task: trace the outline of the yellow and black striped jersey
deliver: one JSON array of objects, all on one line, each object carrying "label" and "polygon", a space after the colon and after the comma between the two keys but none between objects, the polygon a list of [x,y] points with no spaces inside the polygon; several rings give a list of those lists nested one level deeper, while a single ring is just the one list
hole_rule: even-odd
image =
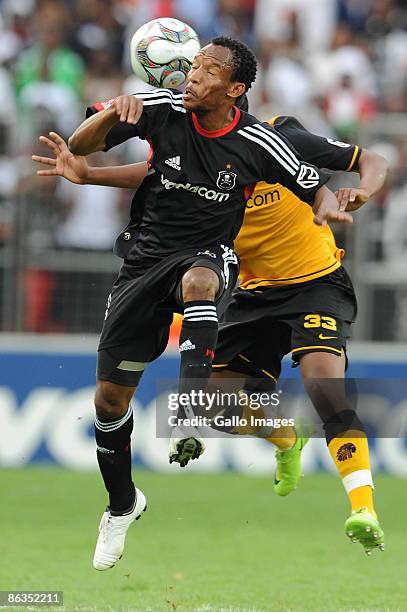
[{"label": "yellow and black striped jersey", "polygon": [[[336,246],[334,235],[329,227],[321,227],[314,224],[312,210],[308,204],[304,203],[289,189],[278,183],[272,184],[258,182],[251,197],[247,200],[243,225],[235,242],[235,249],[241,259],[241,286],[244,290],[264,286],[278,286],[306,282],[330,273],[339,267],[345,251]],[[346,171],[357,170],[361,151],[360,147],[317,136],[309,132],[294,117],[278,116],[268,122],[287,138],[303,158],[321,168]]]}]

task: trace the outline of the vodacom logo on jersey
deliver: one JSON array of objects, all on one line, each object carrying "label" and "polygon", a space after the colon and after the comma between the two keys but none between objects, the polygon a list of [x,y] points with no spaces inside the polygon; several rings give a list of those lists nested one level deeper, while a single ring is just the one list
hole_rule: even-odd
[{"label": "vodacom logo on jersey", "polygon": [[180,189],[185,190],[189,192],[194,193],[208,200],[214,200],[220,202],[227,201],[230,194],[227,194],[210,189],[204,186],[194,186],[189,183],[176,183],[171,181],[166,178],[161,173],[161,182],[164,187],[168,190],[175,189]]}]

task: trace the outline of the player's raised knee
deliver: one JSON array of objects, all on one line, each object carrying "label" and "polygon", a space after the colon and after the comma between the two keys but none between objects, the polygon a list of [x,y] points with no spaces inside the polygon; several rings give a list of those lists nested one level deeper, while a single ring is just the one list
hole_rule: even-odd
[{"label": "player's raised knee", "polygon": [[132,394],[132,390],[123,387],[107,381],[98,381],[95,396],[95,407],[98,418],[106,421],[119,419],[125,414],[128,409]]},{"label": "player's raised knee", "polygon": [[215,297],[219,288],[219,280],[217,274],[209,268],[201,267],[196,267],[194,268],[190,268],[184,275],[182,279],[182,289],[183,301],[186,302],[197,300],[215,300]]}]

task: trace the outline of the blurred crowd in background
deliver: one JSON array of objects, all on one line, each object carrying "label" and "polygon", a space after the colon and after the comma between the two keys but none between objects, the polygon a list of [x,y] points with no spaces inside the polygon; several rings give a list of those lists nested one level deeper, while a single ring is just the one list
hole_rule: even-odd
[{"label": "blurred crowd in background", "polygon": [[[245,41],[258,54],[260,70],[250,98],[251,112],[264,120],[276,114],[295,114],[310,129],[320,134],[375,148],[387,157],[391,168],[388,185],[358,218],[358,230],[339,235],[340,242],[347,241],[349,260],[357,285],[359,278],[364,319],[358,337],[365,339],[407,340],[407,76],[407,0],[0,0],[0,330],[43,332],[91,332],[100,329],[106,295],[119,264],[110,253],[114,238],[126,221],[131,194],[117,189],[73,185],[64,181],[37,177],[31,153],[48,154],[37,138],[53,129],[66,138],[82,120],[87,104],[147,88],[130,72],[129,39],[140,25],[157,17],[171,16],[184,20],[196,29],[203,44],[214,35],[227,34]],[[134,140],[108,154],[94,155],[93,165],[133,162],[146,158],[145,142]]]}]

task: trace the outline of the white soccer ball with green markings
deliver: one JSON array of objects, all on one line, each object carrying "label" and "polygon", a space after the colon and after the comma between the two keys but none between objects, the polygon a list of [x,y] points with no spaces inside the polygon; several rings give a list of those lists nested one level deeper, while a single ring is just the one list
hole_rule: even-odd
[{"label": "white soccer ball with green markings", "polygon": [[158,88],[177,88],[183,84],[190,69],[193,59],[201,47],[196,33],[191,27],[179,20],[171,18],[160,18],[149,22],[138,29],[131,40],[131,59],[132,67],[137,76],[147,83]]}]

